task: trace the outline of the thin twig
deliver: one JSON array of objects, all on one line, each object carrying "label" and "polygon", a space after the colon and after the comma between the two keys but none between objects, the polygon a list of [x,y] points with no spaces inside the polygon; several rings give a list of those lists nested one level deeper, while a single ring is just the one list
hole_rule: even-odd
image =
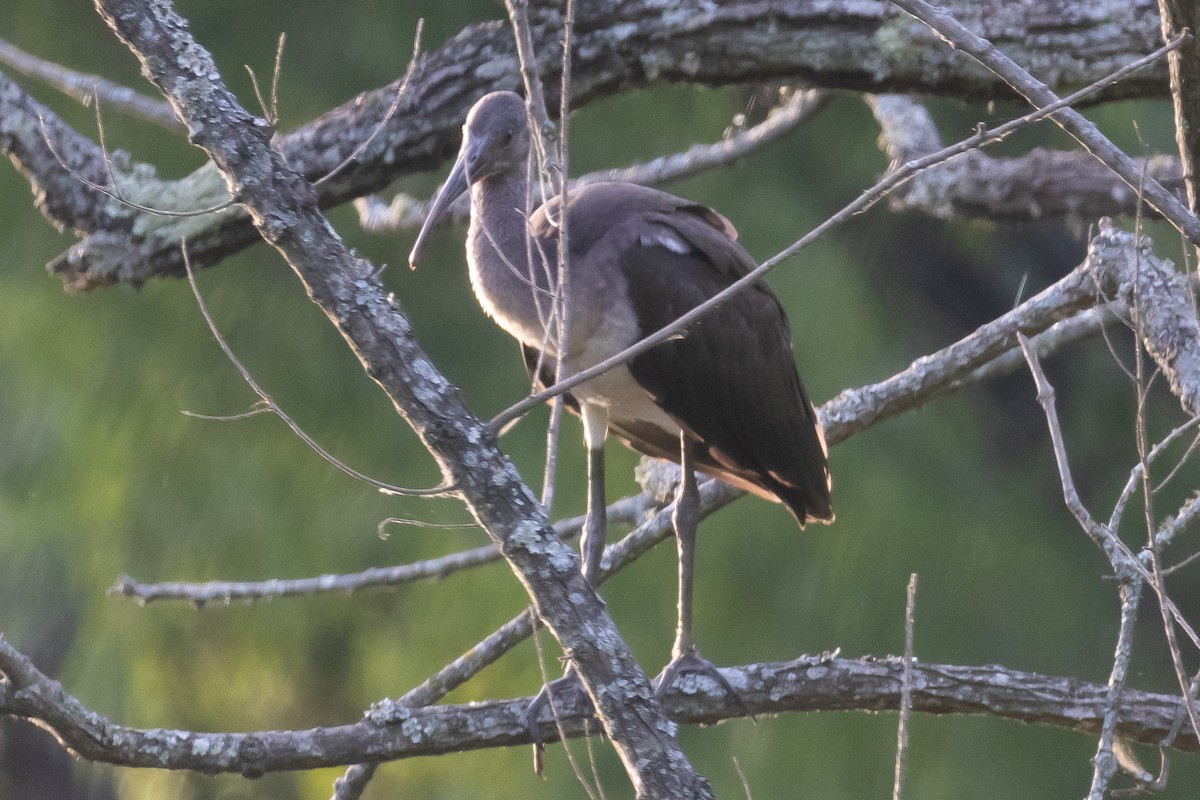
[{"label": "thin twig", "polygon": [[912,670],[914,659],[913,633],[915,613],[915,601],[917,585],[917,573],[911,573],[906,594],[903,667],[894,774],[893,800],[901,800],[903,795],[903,782],[909,738],[908,729],[912,706]]},{"label": "thin twig", "polygon": [[544,173],[562,178],[565,174],[557,160],[555,148],[548,146],[548,140],[553,137],[554,126],[549,117],[532,36],[532,30],[528,17],[529,0],[505,0],[505,4],[514,32],[514,37],[521,69],[521,76],[526,92],[526,107],[534,123],[532,139],[539,164],[543,165]]},{"label": "thin twig", "polygon": [[[407,583],[427,579],[441,580],[458,572],[498,561],[501,557],[493,543],[440,557],[391,567],[377,567],[354,573],[325,575],[298,579],[273,579],[245,582],[210,581],[201,583],[184,582],[142,583],[128,576],[120,576],[107,594],[128,597],[143,605],[157,601],[184,601],[199,607],[210,604],[253,603],[258,601],[300,597],[332,592],[349,593],[372,588],[394,588]],[[653,503],[647,496],[639,494],[617,500],[608,507],[608,517],[614,524],[638,523]],[[578,535],[585,517],[578,516],[556,522],[555,529],[561,538],[568,540]]]},{"label": "thin twig", "polygon": [[357,470],[333,456],[306,433],[273,399],[257,382],[249,371],[235,355],[216,325],[198,288],[190,262],[186,241],[180,244],[187,279],[199,309],[211,333],[224,354],[262,403],[284,422],[295,435],[320,457],[348,476],[372,486],[387,495],[428,497],[448,496],[454,493],[454,487],[441,485],[425,489],[415,489],[396,486],[379,480]]},{"label": "thin twig", "polygon": [[1104,550],[1120,583],[1121,620],[1112,669],[1110,673],[1108,695],[1094,765],[1089,800],[1101,799],[1118,767],[1114,747],[1120,702],[1123,693],[1133,646],[1133,633],[1139,602],[1142,574],[1136,561],[1118,540],[1112,528],[1097,524],[1078,497],[1069,465],[1056,408],[1054,390],[1042,369],[1038,355],[1027,337],[1019,336],[1020,344],[1037,387],[1037,397],[1046,417],[1066,503],[1086,533]]},{"label": "thin twig", "polygon": [[277,42],[277,47],[273,64],[271,92],[269,103],[263,96],[255,71],[248,65],[244,65],[251,80],[253,91],[269,127],[278,128],[279,119],[278,108],[278,87],[282,60],[286,39],[286,33],[281,33]]},{"label": "thin twig", "polygon": [[27,75],[41,79],[87,107],[97,95],[114,108],[152,123],[175,133],[183,133],[187,130],[169,103],[140,93],[99,76],[75,71],[56,63],[41,59],[26,52],[0,38],[0,60]]},{"label": "thin twig", "polygon": [[[1183,505],[1177,514],[1165,521],[1160,527],[1156,534],[1162,548],[1169,545],[1177,534],[1188,527],[1200,514],[1200,496],[1192,495]],[[1164,570],[1164,575],[1168,575],[1186,566],[1200,557],[1199,551],[1180,562]]]},{"label": "thin twig", "polygon": [[406,95],[410,82],[420,60],[420,45],[423,28],[423,18],[418,18],[414,35],[413,50],[405,74],[396,84],[395,97],[386,112],[369,134],[340,162],[323,176],[313,181],[314,188],[319,188],[356,160],[385,128],[397,112],[402,101]]},{"label": "thin twig", "polygon": [[[551,174],[552,164],[543,164],[542,169],[551,185],[556,185],[559,202],[556,223],[558,230],[557,253],[557,278],[555,282],[553,324],[546,327],[546,335],[551,337],[551,331],[556,329],[554,379],[556,383],[565,377],[565,362],[571,346],[570,334],[571,322],[569,262],[570,258],[568,201],[569,183],[569,153],[568,148],[571,50],[574,21],[574,0],[566,0],[562,52],[557,174]],[[557,460],[559,437],[564,403],[561,395],[553,401],[547,435],[543,497],[552,498]],[[526,225],[526,247],[532,252],[534,242],[531,229]],[[541,83],[535,64],[529,71],[523,66],[523,71],[533,76],[534,83]],[[535,375],[540,373],[540,365],[535,371]],[[549,499],[543,503],[549,508]]]},{"label": "thin twig", "polygon": [[1118,752],[1120,743],[1117,737],[1118,714],[1124,693],[1133,649],[1135,626],[1140,603],[1140,597],[1143,580],[1140,575],[1134,574],[1120,584],[1120,620],[1112,667],[1108,681],[1109,691],[1094,763],[1093,777],[1088,796],[1089,800],[1102,800],[1110,782],[1120,763]]},{"label": "thin twig", "polygon": [[1122,515],[1127,504],[1136,490],[1142,483],[1144,472],[1149,465],[1154,463],[1180,436],[1200,425],[1200,417],[1193,417],[1175,428],[1156,445],[1147,452],[1132,469],[1120,496],[1115,504],[1108,522],[1108,528],[1113,531],[1118,531]]},{"label": "thin twig", "polygon": [[[1197,169],[1200,164],[1200,74],[1200,44],[1194,40],[1189,48],[1176,52],[1167,60],[1175,122],[1175,131],[1189,206],[1193,212],[1200,212],[1200,196],[1196,184]],[[1200,7],[1192,0],[1158,0],[1162,37],[1166,39],[1183,32],[1195,33],[1200,25]]]},{"label": "thin twig", "polygon": [[1018,340],[1036,384],[1038,402],[1042,405],[1049,429],[1054,454],[1066,505],[1092,541],[1106,554],[1118,578],[1140,572],[1140,565],[1109,528],[1097,522],[1083,503],[1076,488],[1069,462],[1055,403],[1056,393],[1041,367],[1038,355],[1026,335],[1018,334]]},{"label": "thin twig", "polygon": [[584,176],[575,181],[576,186],[605,181],[618,181],[649,185],[659,185],[692,177],[708,169],[728,164],[778,139],[828,105],[832,95],[828,92],[814,89],[793,91],[786,100],[770,111],[762,122],[711,144],[693,144],[686,151],[657,158],[625,168],[597,171]]}]

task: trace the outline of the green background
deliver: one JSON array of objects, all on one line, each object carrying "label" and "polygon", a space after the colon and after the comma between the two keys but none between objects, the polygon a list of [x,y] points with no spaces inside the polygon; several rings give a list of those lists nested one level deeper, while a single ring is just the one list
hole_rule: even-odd
[{"label": "green background", "polygon": [[[523,608],[526,595],[503,564],[399,589],[202,609],[164,602],[143,607],[105,593],[121,573],[146,581],[291,578],[416,561],[484,543],[480,531],[393,528],[384,541],[375,526],[389,515],[453,523],[467,518],[457,502],[386,498],[324,464],[273,417],[214,423],[180,413],[237,414],[255,400],[208,333],[185,283],[174,279],[68,297],[41,266],[74,242],[37,214],[25,179],[6,167],[0,170],[0,631],[90,707],[125,725],[216,730],[299,728],[353,721],[373,700],[401,694]],[[1032,381],[1023,373],[967,389],[856,436],[831,453],[837,524],[800,533],[782,508],[743,499],[702,524],[697,579],[697,639],[717,664],[787,659],[837,648],[850,657],[902,650],[905,583],[919,573],[915,650],[922,662],[983,663],[1104,682],[1112,660],[1118,604],[1106,561],[1065,511]],[[839,228],[769,277],[791,316],[797,359],[813,400],[884,378],[989,320],[1079,263],[1090,219],[1019,225],[937,221],[879,206]],[[200,276],[200,288],[230,344],[265,388],[325,447],[357,468],[390,482],[421,487],[438,481],[437,469],[275,252],[259,244]],[[255,102],[243,63],[268,76],[279,31],[289,34],[279,94],[285,131],[404,72],[418,16],[430,50],[467,24],[503,13],[490,2],[220,2],[177,4],[245,104]],[[854,197],[886,167],[876,125],[859,97],[846,94],[796,132],[734,164],[667,188],[723,210],[756,258],[771,256]],[[744,797],[738,764],[755,798],[878,798],[891,792],[896,716],[843,713],[787,716],[681,731],[683,746],[722,797]],[[418,273],[403,268],[413,235],[364,235],[349,207],[329,212],[340,234],[385,272],[420,341],[481,417],[497,413],[528,389],[515,345],[476,309],[463,266],[461,228],[438,232]],[[1085,794],[1095,740],[1069,732],[984,718],[913,718],[906,797],[1058,798]],[[752,109],[745,91],[666,86],[594,102],[571,117],[571,174],[630,163],[722,137],[734,115]],[[1099,338],[1048,359],[1082,496],[1105,519],[1134,462],[1135,390]],[[584,797],[558,747],[550,748],[546,782],[532,775],[525,748],[425,758],[384,766],[366,797]],[[34,54],[150,92],[132,59],[87,4],[19,2],[5,10],[2,36]],[[323,798],[340,770],[273,775],[258,780],[76,765],[74,796],[134,798]],[[602,593],[634,652],[652,674],[667,660],[674,620],[674,548],[662,546],[607,585]],[[106,141],[178,178],[203,163],[199,151],[147,124],[105,113]],[[1174,152],[1168,103],[1115,104],[1090,113],[1130,153]],[[536,650],[528,642],[448,698],[451,702],[530,694],[540,685]],[[1155,605],[1144,604],[1130,685],[1169,693],[1175,688]],[[555,515],[580,513],[584,496],[579,425],[565,424]],[[1014,105],[985,108],[931,101],[947,142],[1023,111]],[[502,442],[531,486],[540,483],[545,413],[540,410]],[[635,456],[614,443],[609,449],[609,497],[633,493]],[[95,136],[95,116],[34,81],[18,79],[81,130]],[[1177,754],[1165,798],[1194,798],[1200,761]],[[610,798],[631,795],[611,748],[597,745],[597,768]],[[1162,435],[1182,418],[1160,382],[1150,401],[1152,435]],[[1193,620],[1200,604],[1193,565],[1172,579],[1172,597]],[[1068,143],[1055,129],[1041,128],[1016,136],[1003,152]],[[1196,470],[1186,467],[1156,503],[1165,514],[1196,486]],[[426,197],[445,173],[404,178],[394,188]],[[0,736],[30,744],[46,735],[26,724],[5,723]],[[1179,236],[1153,225],[1159,254],[1179,259]],[[4,777],[30,764],[0,763],[0,797],[16,797]],[[1112,347],[1131,364],[1131,341],[1117,331]],[[1136,509],[1127,515],[1126,539],[1139,543]],[[550,672],[558,671],[553,641],[542,639]],[[1176,557],[1197,549],[1188,533]]]}]

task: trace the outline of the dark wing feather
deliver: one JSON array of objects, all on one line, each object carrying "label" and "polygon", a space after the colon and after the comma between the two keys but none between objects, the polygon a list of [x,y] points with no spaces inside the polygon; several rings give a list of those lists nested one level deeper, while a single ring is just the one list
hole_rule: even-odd
[{"label": "dark wing feather", "polygon": [[[786,503],[799,522],[832,520],[826,452],[819,423],[797,373],[791,348],[789,323],[777,299],[766,285],[760,282],[725,302],[679,336],[630,361],[629,367],[635,379],[696,441],[700,469],[757,493]],[[629,245],[621,260],[643,336],[661,329],[755,267],[748,253],[713,222],[708,209],[679,202],[673,210],[639,216],[640,237]],[[659,449],[658,441],[630,442],[638,449]]]},{"label": "dark wing feather", "polygon": [[[632,360],[628,366],[634,378],[697,443],[696,457],[700,470],[754,493],[784,503],[801,523],[832,520],[825,448],[818,421],[797,374],[790,343],[790,329],[781,305],[767,286],[759,282],[710,313],[679,338],[673,339]],[[736,241],[736,230],[726,218],[714,210],[654,189],[623,183],[595,183],[574,190],[569,197],[572,263],[579,265],[590,257],[618,260],[626,278],[643,337],[660,329],[755,268],[753,259]],[[611,409],[610,430],[639,453],[679,462],[680,445],[675,435],[643,420],[620,418],[619,409]],[[532,231],[548,251],[557,247],[557,230],[549,221],[557,216],[558,197],[550,199],[530,220]],[[525,367],[533,374],[537,364],[537,349],[524,347]],[[552,384],[552,366],[543,365],[535,381],[542,387]],[[578,402],[567,394],[568,407],[578,414]]]}]

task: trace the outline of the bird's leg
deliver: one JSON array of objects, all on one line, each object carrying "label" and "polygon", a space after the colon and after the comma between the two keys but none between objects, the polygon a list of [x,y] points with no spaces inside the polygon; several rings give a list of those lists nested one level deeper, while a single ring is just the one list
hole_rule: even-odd
[{"label": "bird's leg", "polygon": [[699,654],[693,638],[693,585],[696,535],[699,521],[699,494],[695,471],[694,444],[685,433],[681,433],[681,478],[672,519],[677,543],[679,584],[678,589],[678,620],[675,641],[672,650],[672,660],[656,680],[656,692],[661,695],[685,672],[710,676],[741,708],[747,715],[754,716],[727,680],[712,663]]},{"label": "bird's leg", "polygon": [[592,586],[596,586],[606,538],[606,512],[604,446],[608,434],[609,417],[607,407],[588,402],[581,405],[581,412],[587,449],[588,482],[586,515],[581,534],[580,544],[583,575]]},{"label": "bird's leg", "polygon": [[580,538],[580,546],[583,576],[594,588],[597,583],[601,560],[606,542],[606,529],[605,466],[603,445],[597,447],[588,446],[588,481],[586,514]]},{"label": "bird's leg", "polygon": [[[588,482],[586,514],[580,537],[580,547],[583,576],[592,586],[596,586],[606,539],[607,516],[606,512],[604,446],[608,424],[607,408],[585,403],[582,410],[587,448]],[[526,721],[534,749],[534,768],[537,775],[542,773],[542,744],[537,729],[538,718],[545,705],[554,706],[552,693],[573,692],[587,696],[572,666],[568,663],[563,676],[543,686],[526,710]]]},{"label": "bird's leg", "polygon": [[693,587],[696,535],[699,519],[699,496],[693,461],[693,447],[685,435],[681,434],[681,462],[682,474],[676,497],[676,505],[672,519],[676,537],[678,561],[678,611],[676,636],[672,651],[673,662],[696,653],[693,635]]}]

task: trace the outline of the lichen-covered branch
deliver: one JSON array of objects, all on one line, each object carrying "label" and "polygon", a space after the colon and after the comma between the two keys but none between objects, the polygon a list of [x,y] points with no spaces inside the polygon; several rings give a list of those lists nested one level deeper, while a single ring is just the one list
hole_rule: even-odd
[{"label": "lichen-covered branch", "polygon": [[879,383],[843,391],[821,408],[828,441],[834,444],[880,421],[933,398],[955,386],[958,379],[975,371],[1018,345],[1016,335],[1020,333],[1031,336],[1070,316],[1095,302],[1096,292],[1089,263],[1085,262],[1055,284],[999,318],[981,326],[970,335],[940,351],[918,359],[907,369]]},{"label": "lichen-covered branch", "polygon": [[[1049,118],[1115,173],[1131,188],[1143,196],[1146,202],[1196,245],[1200,247],[1200,219],[1177,198],[1156,181],[1147,177],[1134,161],[1101,133],[1095,124],[1073,109],[1066,107]],[[1001,78],[1036,107],[1044,108],[1059,102],[1060,98],[1045,82],[1038,79],[989,40],[957,19],[952,12],[922,0],[891,0],[897,5],[935,30],[952,48],[967,53]]]},{"label": "lichen-covered branch", "polygon": [[1089,245],[1089,260],[1095,265],[1097,278],[1114,296],[1128,305],[1144,345],[1168,380],[1171,390],[1180,400],[1185,411],[1192,415],[1200,413],[1200,323],[1197,319],[1192,291],[1186,276],[1180,274],[1171,262],[1154,255],[1149,238],[1138,239],[1127,233],[1115,229],[1103,220],[1099,234]]},{"label": "lichen-covered branch", "polygon": [[34,99],[0,71],[0,150],[7,154],[14,165],[30,182],[37,207],[57,228],[83,232],[103,231],[110,237],[127,236],[133,228],[132,214],[124,209],[109,207],[107,197],[84,182],[107,185],[108,177],[100,147],[71,128],[48,108]]},{"label": "lichen-covered branch", "polygon": [[[1194,315],[1188,281],[1175,270],[1171,262],[1153,255],[1148,239],[1139,240],[1105,222],[1099,235],[1093,238],[1084,262],[1055,284],[995,320],[979,327],[970,335],[944,349],[916,360],[909,368],[877,384],[845,390],[820,408],[831,445],[891,416],[959,387],[963,377],[1018,349],[1017,333],[1030,337],[1098,302],[1114,299],[1127,308],[1140,302],[1145,345],[1154,355],[1186,409],[1193,409],[1200,395],[1200,328]],[[1008,369],[1015,363],[1006,358]]]},{"label": "lichen-covered branch", "polygon": [[[525,712],[530,698],[417,708],[385,702],[354,724],[301,730],[242,733],[208,733],[163,729],[135,729],[113,723],[81,705],[0,637],[0,713],[37,721],[80,758],[129,766],[259,775],[272,771],[308,769],[529,743]],[[713,681],[689,681],[686,692],[673,688],[664,698],[673,720],[686,724],[709,724],[751,712],[757,715],[822,711],[891,711],[899,708],[904,665],[900,658],[857,660],[823,656],[721,669],[746,706],[738,705]],[[975,667],[914,662],[911,667],[912,711],[933,714],[984,714],[1017,721],[1055,726],[1094,735],[1100,730],[1107,700],[1108,687],[1071,678],[1040,675],[995,665]],[[1118,709],[1117,735],[1129,741],[1158,745],[1169,733],[1181,707],[1178,697],[1126,689]],[[567,736],[582,736],[587,712],[564,699],[558,715]],[[1200,750],[1195,734],[1186,725],[1172,745],[1179,750]],[[538,730],[544,741],[558,740],[558,727],[548,720]]]},{"label": "lichen-covered branch", "polygon": [[[1135,191],[1086,151],[1038,148],[1016,157],[993,157],[978,149],[921,173],[889,196],[889,205],[896,210],[916,209],[940,218],[965,217],[1018,221],[1064,216],[1089,222],[1099,217],[1121,214],[1153,213]],[[881,128],[880,142],[893,162],[904,163],[942,148],[942,140],[926,108],[905,95],[870,95],[867,99]],[[1178,157],[1161,155],[1134,160],[1142,174],[1159,182],[1172,192],[1182,193],[1183,184]]]},{"label": "lichen-covered branch", "polygon": [[[743,0],[715,4],[697,0],[652,5],[636,0],[599,0],[580,5],[574,38],[572,105],[663,81],[732,85],[770,80],[799,81],[815,87],[942,94],[970,100],[1012,97],[1004,82],[941,44],[931,32],[884,1],[872,0],[789,0],[771,3]],[[462,120],[473,101],[489,90],[519,88],[520,78],[510,30],[500,21],[471,26],[425,57],[397,114],[355,161],[321,188],[320,204],[332,206],[381,189],[401,175],[431,168],[455,152]],[[1159,27],[1155,0],[1084,0],[1026,3],[1008,13],[984,0],[955,0],[950,7],[1015,59],[1064,90],[1087,84],[1157,47]],[[82,290],[119,281],[143,281],[155,275],[182,275],[176,230],[157,230],[165,221],[140,214],[137,234],[100,228],[49,265],[71,288]],[[314,181],[341,164],[379,125],[392,105],[398,83],[365,94],[281,138],[280,146],[293,168]],[[193,265],[210,266],[256,240],[248,220],[239,216],[211,220],[189,232]],[[531,30],[549,91],[556,91],[562,23],[555,9],[539,4],[531,12]],[[1165,70],[1159,65],[1105,90],[1096,99],[1166,96]],[[179,186],[166,208],[207,207],[207,197],[192,197],[193,187]]]}]

